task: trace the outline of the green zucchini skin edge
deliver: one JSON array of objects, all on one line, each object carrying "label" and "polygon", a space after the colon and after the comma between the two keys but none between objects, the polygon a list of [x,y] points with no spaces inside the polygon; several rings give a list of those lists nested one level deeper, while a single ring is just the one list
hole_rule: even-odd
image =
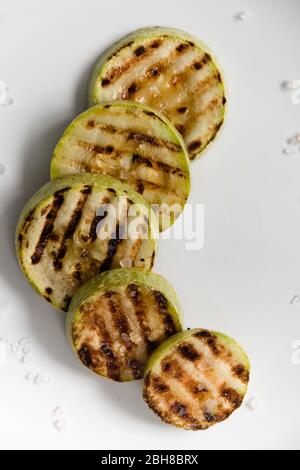
[{"label": "green zucchini skin edge", "polygon": [[[211,50],[204,42],[187,32],[180,29],[158,26],[154,26],[139,29],[130,33],[116,42],[102,53],[96,62],[92,70],[91,76],[88,82],[87,91],[87,105],[92,106],[98,102],[94,95],[95,86],[104,71],[106,64],[110,57],[116,53],[130,42],[139,39],[155,37],[162,35],[167,35],[184,40],[191,41],[198,47],[209,54],[220,73],[225,96],[228,97],[228,87],[221,67],[213,52]],[[198,160],[218,137],[224,126],[227,114],[228,99],[225,106],[224,105],[223,123],[215,137],[201,151],[192,161]]]},{"label": "green zucchini skin edge", "polygon": [[142,269],[132,268],[123,268],[108,271],[92,278],[77,291],[72,300],[66,318],[65,328],[67,337],[72,349],[77,357],[77,352],[72,339],[72,326],[74,321],[76,321],[76,316],[79,306],[88,300],[92,300],[99,295],[113,289],[120,289],[130,283],[134,283],[143,287],[159,291],[163,294],[174,309],[176,315],[172,316],[178,331],[182,331],[183,327],[183,315],[179,300],[174,289],[164,277],[152,272],[147,272]]},{"label": "green zucchini skin edge", "polygon": [[[188,330],[176,334],[169,338],[154,351],[149,360],[145,370],[145,377],[149,371],[150,372],[155,363],[161,361],[166,354],[173,348],[175,347],[181,342],[199,331],[199,327],[194,329]],[[250,368],[251,368],[249,359],[247,355],[240,345],[232,338],[222,333],[214,331],[209,331],[218,338],[224,341],[229,347],[233,347],[239,354],[242,362],[247,371],[250,372]]]},{"label": "green zucchini skin edge", "polygon": [[[16,229],[15,236],[15,249],[20,268],[26,278],[32,287],[38,294],[42,296],[42,293],[36,285],[29,279],[22,263],[21,254],[19,247],[19,233],[26,219],[32,211],[40,206],[46,199],[51,197],[56,192],[70,186],[76,189],[76,183],[79,187],[83,184],[91,184],[100,190],[107,188],[112,187],[121,195],[131,198],[138,204],[145,207],[145,208],[151,216],[149,224],[151,232],[151,237],[153,241],[155,254],[157,254],[159,234],[158,221],[157,217],[149,205],[140,194],[135,191],[128,185],[119,181],[114,178],[105,175],[89,174],[84,174],[69,176],[57,179],[49,182],[37,191],[27,203],[24,208],[19,218]],[[61,311],[59,307],[52,303],[55,308]]]}]

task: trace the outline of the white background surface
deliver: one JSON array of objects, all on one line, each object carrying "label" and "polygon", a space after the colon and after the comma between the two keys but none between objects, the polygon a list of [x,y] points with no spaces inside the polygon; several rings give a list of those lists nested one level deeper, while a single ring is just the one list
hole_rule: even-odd
[{"label": "white background surface", "polygon": [[[20,363],[20,354],[8,354],[6,364],[0,365],[0,448],[105,449],[159,449],[300,448],[300,366],[292,365],[292,342],[300,338],[300,305],[290,306],[291,297],[300,292],[300,153],[292,157],[281,154],[287,138],[300,130],[300,105],[291,104],[290,92],[279,88],[283,79],[300,78],[300,2],[296,0],[182,0],[107,0],[0,0],[0,79],[6,81],[16,102],[12,107],[0,107],[0,164],[6,164],[6,173],[0,177],[0,304],[8,300],[10,307],[6,315],[0,317],[0,335],[13,342],[24,336],[32,337],[32,361],[25,365]],[[226,125],[214,146],[192,167],[193,187],[190,203],[205,203],[205,246],[201,252],[186,252],[184,241],[165,241],[161,243],[156,269],[170,280],[178,292],[184,309],[187,327],[198,326],[217,329],[235,337],[245,348],[253,364],[249,397],[258,396],[263,400],[261,410],[249,411],[245,405],[227,421],[208,431],[195,433],[178,430],[161,423],[143,403],[139,383],[115,384],[101,380],[84,370],[73,356],[64,336],[64,317],[35,295],[19,271],[14,254],[13,233],[20,210],[28,198],[47,180],[51,153],[66,124],[83,109],[86,84],[91,67],[99,54],[113,41],[136,28],[156,24],[182,28],[204,40],[214,51],[223,67],[229,89],[229,112]],[[63,407],[67,426],[61,434],[54,428],[51,412],[57,406]],[[51,378],[50,384],[36,386],[24,379],[28,371],[43,373]],[[248,11],[252,18],[243,22],[235,20],[235,14],[243,10]]]}]

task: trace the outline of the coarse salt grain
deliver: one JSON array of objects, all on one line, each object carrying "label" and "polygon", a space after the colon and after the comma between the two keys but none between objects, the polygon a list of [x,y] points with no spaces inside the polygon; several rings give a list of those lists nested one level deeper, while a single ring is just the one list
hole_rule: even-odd
[{"label": "coarse salt grain", "polygon": [[300,296],[298,295],[296,295],[291,299],[290,304],[293,306],[299,303],[300,303]]},{"label": "coarse salt grain", "polygon": [[28,337],[24,337],[19,339],[18,343],[20,346],[24,346],[30,343],[31,343],[31,339]]},{"label": "coarse salt grain", "polygon": [[61,432],[65,430],[66,426],[66,424],[65,420],[61,419],[56,419],[58,420],[55,420],[53,424],[57,431]]},{"label": "coarse salt grain", "polygon": [[295,154],[295,149],[291,148],[285,148],[281,151],[286,155],[291,155]]},{"label": "coarse salt grain", "polygon": [[252,398],[248,400],[247,404],[246,404],[249,410],[254,411],[260,408],[261,406],[261,399],[257,397],[252,397]]},{"label": "coarse salt grain", "polygon": [[300,81],[299,79],[295,79],[293,80],[287,80],[282,83],[282,87],[286,89],[296,89],[300,87]]},{"label": "coarse salt grain", "polygon": [[25,364],[31,361],[31,356],[27,355],[23,356],[22,355],[20,362],[23,364]]},{"label": "coarse salt grain", "polygon": [[59,406],[55,407],[52,413],[52,417],[58,418],[62,417],[64,413],[63,414],[63,409]]},{"label": "coarse salt grain", "polygon": [[236,19],[243,21],[247,20],[249,17],[248,13],[244,11],[242,11],[236,14]]}]

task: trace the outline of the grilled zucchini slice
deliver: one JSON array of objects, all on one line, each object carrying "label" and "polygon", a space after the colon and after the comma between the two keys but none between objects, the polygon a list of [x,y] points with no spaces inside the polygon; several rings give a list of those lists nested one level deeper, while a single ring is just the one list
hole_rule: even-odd
[{"label": "grilled zucchini slice", "polygon": [[158,27],[140,29],[130,34],[109,48],[98,60],[94,68],[89,85],[89,101],[90,105],[101,102],[124,99],[128,99],[148,105],[165,114],[183,136],[190,154],[191,161],[197,158],[207,146],[215,137],[223,122],[226,102],[224,83],[220,70],[207,47],[201,42],[189,34],[180,30]]},{"label": "grilled zucchini slice", "polygon": [[120,269],[107,272],[92,279],[85,285],[80,288],[73,298],[67,317],[66,327],[71,346],[79,358],[81,363],[97,374],[118,381],[128,381],[142,378],[146,364],[152,351],[161,343],[173,334],[182,330],[182,319],[180,307],[176,294],[168,282],[162,277],[156,274],[134,269]]},{"label": "grilled zucchini slice", "polygon": [[122,260],[126,259],[132,266],[148,270],[152,269],[157,247],[158,231],[157,218],[143,198],[130,187],[108,176],[85,174],[61,178],[47,184],[35,194],[25,207],[19,220],[16,233],[16,250],[20,265],[26,277],[39,294],[59,309],[66,311],[76,290],[89,279],[100,272],[122,266]]},{"label": "grilled zucchini slice", "polygon": [[51,178],[61,177],[72,174],[88,172],[106,174],[128,183],[159,211],[160,218],[160,226],[161,230],[168,228],[181,213],[186,202],[190,191],[189,161],[185,145],[181,137],[173,126],[161,115],[156,113],[148,108],[132,102],[120,102],[104,105],[100,105],[90,108],[74,120],[65,131],[54,152],[51,167]]},{"label": "grilled zucchini slice", "polygon": [[144,398],[152,410],[165,422],[189,430],[204,430],[225,419],[240,406],[247,391],[250,367],[248,358],[240,346],[232,339],[220,333],[203,329],[195,329],[180,333],[169,339],[158,348],[151,357],[145,373]]}]

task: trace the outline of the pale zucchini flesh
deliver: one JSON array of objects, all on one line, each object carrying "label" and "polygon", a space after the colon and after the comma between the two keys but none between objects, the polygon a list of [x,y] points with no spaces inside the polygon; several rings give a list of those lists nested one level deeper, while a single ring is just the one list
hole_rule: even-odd
[{"label": "pale zucchini flesh", "polygon": [[107,174],[129,184],[138,192],[157,210],[160,220],[160,229],[164,230],[173,224],[182,211],[190,193],[190,182],[188,154],[184,142],[176,130],[164,117],[148,108],[132,102],[121,102],[94,106],[77,117],[68,127],[54,150],[51,166],[51,179],[72,174],[91,173]]},{"label": "pale zucchini flesh", "polygon": [[[150,270],[153,265],[157,248],[158,231],[157,218],[143,198],[130,187],[108,176],[92,175],[87,174],[58,179],[49,183],[36,193],[25,207],[20,217],[16,233],[16,249],[20,265],[25,275],[38,293],[57,308],[66,311],[74,294],[79,287],[96,274],[114,268],[120,268],[124,259],[134,267]],[[130,231],[130,223],[139,223],[139,231]],[[122,200],[124,210],[116,210],[120,205]],[[129,227],[128,234],[124,234],[124,227]]]},{"label": "pale zucchini flesh", "polygon": [[92,279],[85,285],[81,287],[74,297],[67,315],[66,328],[68,337],[72,347],[82,364],[98,375],[120,382],[141,379],[150,355],[154,349],[169,337],[182,330],[182,316],[177,296],[168,282],[162,277],[156,274],[134,269],[119,269],[109,271]]},{"label": "pale zucchini flesh", "polygon": [[130,34],[116,43],[103,54],[96,63],[89,84],[89,101],[90,105],[101,102],[124,99],[131,100],[148,105],[164,114],[175,126],[182,135],[186,143],[191,160],[199,157],[208,144],[213,141],[223,123],[226,103],[224,81],[219,68],[207,47],[197,39],[185,32],[174,29],[158,27],[140,29]]},{"label": "pale zucchini flesh", "polygon": [[247,390],[250,368],[249,361],[244,351],[234,340],[220,333],[201,329],[195,329],[180,333],[169,339],[154,352],[150,359],[145,373],[144,398],[152,410],[165,422],[189,430],[204,430],[228,418],[241,405]]}]

